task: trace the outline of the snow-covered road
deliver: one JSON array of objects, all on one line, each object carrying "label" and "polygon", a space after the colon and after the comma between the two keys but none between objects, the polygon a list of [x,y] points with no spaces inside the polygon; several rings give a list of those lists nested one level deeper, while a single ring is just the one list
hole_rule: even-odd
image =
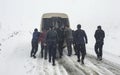
[{"label": "snow-covered road", "polygon": [[82,65],[75,60],[77,60],[75,55],[74,55],[70,57],[69,57],[66,55],[64,55],[62,59],[57,59],[56,64],[56,66],[52,66],[51,63],[48,62],[48,60],[45,60],[41,58],[34,59],[30,58],[32,59],[28,59],[26,66],[27,71],[28,75],[34,75],[32,74],[39,75],[119,75],[120,73],[120,66],[114,63],[110,62],[107,60],[103,59],[103,61],[97,61],[94,56],[90,55],[87,55],[86,59],[85,60],[85,65]]},{"label": "snow-covered road", "polygon": [[[47,61],[49,60],[45,60],[42,58],[40,58],[40,47],[37,54],[37,58],[36,59],[30,58],[31,45],[30,40],[31,42],[31,38],[28,41],[28,37],[32,37],[31,36],[31,33],[29,32],[22,31],[15,34],[14,33],[12,37],[7,36],[5,39],[5,40],[0,41],[1,44],[0,49],[1,49],[0,54],[0,74],[3,75],[120,75],[120,65],[115,63],[111,62],[105,58],[101,61],[97,61],[95,56],[91,55],[88,53],[85,60],[85,65],[80,65],[82,64],[77,62],[77,57],[74,55],[73,55],[70,57],[67,56],[66,52],[67,52],[65,48],[64,52],[64,56],[60,59],[57,59],[56,62],[56,66],[52,66],[52,64]],[[22,42],[21,40],[22,38]],[[118,60],[120,60],[119,58]]]}]

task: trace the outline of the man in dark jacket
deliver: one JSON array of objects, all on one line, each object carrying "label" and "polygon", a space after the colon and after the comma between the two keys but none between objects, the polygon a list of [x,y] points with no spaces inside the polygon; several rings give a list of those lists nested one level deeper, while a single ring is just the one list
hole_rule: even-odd
[{"label": "man in dark jacket", "polygon": [[66,24],[65,29],[65,35],[66,45],[67,43],[68,56],[71,56],[72,54],[72,42],[73,40],[72,29],[68,26]]},{"label": "man in dark jacket", "polygon": [[95,51],[97,55],[97,59],[100,60],[102,60],[102,46],[103,48],[105,34],[101,27],[102,26],[98,26],[96,32],[95,30],[95,35],[94,36],[96,41],[95,46]]},{"label": "man in dark jacket", "polygon": [[76,56],[77,54],[77,49],[75,40],[76,40],[75,36],[75,32],[76,31],[72,30],[73,40],[73,46],[75,54]]},{"label": "man in dark jacket", "polygon": [[37,28],[35,28],[33,34],[32,40],[32,44],[31,57],[37,58],[36,57],[36,55],[35,57],[37,50],[38,52],[38,44],[39,40],[40,32],[39,33]]},{"label": "man in dark jacket", "polygon": [[77,54],[78,60],[76,61],[80,62],[80,54],[82,54],[82,56],[81,61],[83,65],[84,63],[84,59],[86,54],[86,50],[85,43],[87,44],[88,40],[87,42],[87,36],[84,30],[81,29],[81,25],[79,23],[77,26],[77,30],[75,32],[75,41],[77,48]]},{"label": "man in dark jacket", "polygon": [[57,29],[58,39],[58,49],[60,57],[61,58],[63,54],[63,49],[64,37],[64,27],[62,25],[61,27]]},{"label": "man in dark jacket", "polygon": [[58,37],[57,32],[55,31],[53,26],[51,26],[51,30],[48,31],[46,37],[46,42],[49,52],[49,62],[51,62],[51,57],[52,59],[53,64],[51,65],[55,66],[56,52],[57,45]]}]

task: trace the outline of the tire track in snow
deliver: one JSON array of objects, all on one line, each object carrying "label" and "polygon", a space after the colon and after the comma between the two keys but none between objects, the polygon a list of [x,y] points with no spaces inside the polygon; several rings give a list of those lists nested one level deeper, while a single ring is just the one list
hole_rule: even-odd
[{"label": "tire track in snow", "polygon": [[105,75],[116,75],[114,74],[106,68],[101,66],[99,66],[100,69],[104,71],[105,71],[104,74]]},{"label": "tire track in snow", "polygon": [[[69,57],[65,55],[65,57],[63,58],[63,60],[60,60],[65,62],[60,63],[63,64],[64,67],[65,67],[65,69],[67,69],[68,73],[70,72],[67,66],[64,65],[65,63],[71,63],[71,62],[67,62],[69,60],[69,61],[72,61],[74,64],[71,64],[75,66],[73,69],[76,69],[83,72],[85,75],[115,75],[109,70],[107,68],[99,66],[92,63],[92,61],[89,61],[87,58],[85,62],[87,62],[87,63],[85,63],[85,65],[81,65],[80,63],[77,62],[77,56],[76,57],[74,56]],[[77,72],[76,72],[76,75],[79,75],[79,74],[77,74]],[[75,73],[71,74],[71,75],[74,75]],[[66,53],[66,52],[63,52]],[[66,56],[66,59],[65,59]],[[68,64],[65,64],[68,65]],[[67,60],[65,61],[65,60]],[[76,58],[76,59],[75,58]],[[83,75],[83,74],[82,74]]]},{"label": "tire track in snow", "polygon": [[56,60],[56,66],[53,66],[54,70],[54,72],[55,74],[53,75],[68,75],[67,71],[66,71],[62,65],[60,65]]},{"label": "tire track in snow", "polygon": [[101,75],[99,73],[95,71],[90,67],[87,65],[90,65],[85,63],[85,65],[81,65],[78,61],[77,63],[77,56],[75,60],[75,56],[72,56],[71,59],[75,64],[76,67],[81,70],[85,73],[87,74],[85,75]]},{"label": "tire track in snow", "polygon": [[60,72],[63,74],[60,75],[68,75],[68,74],[65,68],[61,65],[58,67],[60,68]]},{"label": "tire track in snow", "polygon": [[[29,71],[32,71],[28,74],[33,75],[112,75],[116,74],[114,75],[118,75],[120,74],[119,70],[120,72],[120,68],[114,64],[111,64],[113,63],[106,60],[99,62],[95,59],[95,57],[91,55],[87,55],[86,59],[85,60],[85,65],[81,65],[81,64],[77,62],[77,56],[71,55],[73,56],[69,57],[65,54],[63,57],[63,58],[57,60],[56,62],[56,66],[52,66],[52,63],[49,63],[48,60],[44,60],[44,59],[39,57],[38,59],[37,57],[37,61],[33,59],[32,61],[34,61],[32,69]],[[37,63],[37,64],[35,63],[36,61]],[[113,71],[110,70],[112,69]]]},{"label": "tire track in snow", "polygon": [[[65,57],[59,61],[60,62],[60,64],[63,64],[64,67],[65,67],[65,69],[68,69],[67,71],[68,71],[68,74],[70,72],[70,75],[80,75],[81,74],[81,75],[99,75],[100,74],[90,68],[84,65],[81,65],[80,63],[77,62],[77,56],[76,57],[73,55],[71,57],[68,57],[66,54],[67,54],[66,50],[64,50]],[[73,64],[70,65],[74,65],[74,68],[72,68],[72,69],[79,71],[80,73],[74,72],[73,74],[71,74],[71,72],[69,71],[69,68],[71,68],[72,66],[69,67],[65,65],[69,65],[67,63],[71,63],[72,62]],[[68,59],[70,62],[68,62]],[[61,62],[61,61],[63,61]],[[66,57],[66,58],[65,57]],[[66,64],[65,63],[66,63]],[[84,67],[83,67],[84,66]],[[101,75],[102,75],[102,74]]]},{"label": "tire track in snow", "polygon": [[[95,60],[93,57],[91,61],[91,57],[88,61],[88,56],[86,60],[85,58],[85,65],[82,65],[76,61],[78,59],[76,58],[78,57],[74,56],[69,57],[65,55],[62,59],[58,59],[58,61],[56,61],[56,66],[52,66],[52,64],[47,61],[49,60],[45,60],[41,58],[33,59],[29,60],[28,63],[30,63],[26,66],[30,66],[31,64],[31,69],[28,70],[28,74],[31,75],[115,75],[111,72],[109,72],[111,71],[107,69],[107,68],[100,65],[99,64],[99,63],[103,63],[101,62],[97,63]],[[96,62],[96,63],[94,63],[92,62]],[[104,65],[106,65],[105,63]]]},{"label": "tire track in snow", "polygon": [[62,56],[64,57],[58,60],[59,64],[63,65],[64,69],[65,68],[69,75],[85,75],[87,74],[77,68],[75,65],[76,64],[72,61],[71,61],[70,57],[66,56]]},{"label": "tire track in snow", "polygon": [[[67,71],[64,69],[62,65],[58,65],[60,64],[56,61],[56,66],[52,66],[52,63],[49,63],[47,58],[47,60],[45,60],[45,59],[40,57],[40,53],[38,57],[40,58],[37,58],[37,65],[39,66],[37,66],[39,74],[37,75],[68,75]],[[41,71],[45,73],[42,73],[41,74],[40,70],[43,70]]]},{"label": "tire track in snow", "polygon": [[[111,72],[116,75],[120,75],[120,66],[117,64],[116,64],[104,59],[101,61],[97,61],[95,56],[89,55],[88,53],[87,58],[88,60],[92,62],[92,63],[102,69],[104,68],[105,69],[110,72]],[[101,67],[102,67],[103,68],[101,68]]]},{"label": "tire track in snow", "polygon": [[[120,74],[120,65],[114,64],[111,62],[110,63],[107,59],[105,62],[98,62],[96,61],[94,56],[88,54],[86,58],[84,59],[86,60],[85,63],[86,61],[88,62],[84,64],[89,68],[93,70],[91,71],[93,71],[95,75],[99,74],[100,75],[115,75],[113,74],[118,75]],[[65,48],[64,52],[65,56],[67,54],[67,50]],[[83,67],[77,66],[76,67],[80,69]],[[77,57],[76,55],[76,60],[74,60],[75,64],[77,61],[76,62],[77,58]],[[75,59],[73,55],[72,57],[73,59],[71,60]],[[87,71],[85,70],[81,70],[85,73],[84,71]],[[89,65],[88,63],[89,61]],[[70,56],[70,58],[71,58],[71,57]],[[66,58],[66,60],[67,60],[67,59]],[[96,64],[96,62],[97,62],[97,63]],[[97,69],[97,70],[96,71],[96,69]],[[89,75],[89,74],[88,73],[88,75]],[[93,74],[92,73],[92,75],[93,75]]]},{"label": "tire track in snow", "polygon": [[86,59],[87,64],[86,62],[85,65],[82,65],[76,61],[78,59],[75,59],[75,56],[71,56],[73,57],[69,57],[74,63],[74,64],[76,67],[77,68],[82,71],[83,71],[85,75],[115,75],[113,73],[106,69],[107,68],[97,66],[93,64],[93,63]]}]

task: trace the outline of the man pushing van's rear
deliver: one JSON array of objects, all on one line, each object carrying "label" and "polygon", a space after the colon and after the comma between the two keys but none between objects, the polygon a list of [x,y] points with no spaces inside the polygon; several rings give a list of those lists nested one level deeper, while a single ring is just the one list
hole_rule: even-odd
[{"label": "man pushing van's rear", "polygon": [[58,37],[57,33],[54,28],[54,26],[49,27],[51,28],[47,33],[46,38],[46,42],[49,52],[49,62],[51,62],[51,57],[52,59],[52,63],[53,61],[52,65],[55,66],[56,52],[57,45]]},{"label": "man pushing van's rear", "polygon": [[35,56],[38,50],[38,44],[39,40],[40,32],[39,33],[37,28],[35,28],[33,33],[32,42],[31,40],[32,46],[32,48],[30,56],[34,58],[36,58],[36,56]]}]

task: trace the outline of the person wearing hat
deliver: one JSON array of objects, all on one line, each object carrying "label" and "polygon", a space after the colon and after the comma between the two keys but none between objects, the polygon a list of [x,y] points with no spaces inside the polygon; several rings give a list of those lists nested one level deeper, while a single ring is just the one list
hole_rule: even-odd
[{"label": "person wearing hat", "polygon": [[102,54],[103,56],[102,50],[104,42],[105,34],[104,29],[103,31],[100,25],[97,27],[97,31],[96,29],[94,36],[96,41],[95,45],[95,49],[94,47],[95,51],[95,52],[97,56],[97,60],[102,60]]},{"label": "person wearing hat", "polygon": [[[81,29],[81,25],[79,23],[77,26],[77,30],[75,32],[75,41],[77,49],[77,56],[78,60],[76,61],[80,62],[81,60],[81,64],[84,64],[84,60],[86,53],[86,49],[85,44],[87,44],[88,43],[87,36],[84,30]],[[80,61],[80,53],[82,56]]]},{"label": "person wearing hat", "polygon": [[40,32],[39,33],[37,28],[35,28],[33,33],[32,42],[31,41],[32,45],[32,48],[30,56],[34,58],[36,58],[36,56],[35,56],[38,50],[38,44],[39,40]]}]

